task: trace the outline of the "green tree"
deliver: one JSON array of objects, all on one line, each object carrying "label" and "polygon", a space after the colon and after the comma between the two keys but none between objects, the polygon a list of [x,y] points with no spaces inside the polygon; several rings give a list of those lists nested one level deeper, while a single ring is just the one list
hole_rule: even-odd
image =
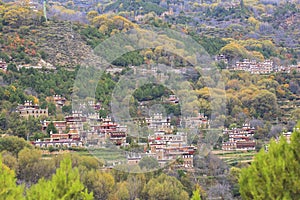
[{"label": "green tree", "polygon": [[183,185],[174,177],[169,176],[165,174],[161,174],[159,177],[150,179],[150,180],[146,185],[143,190],[144,195],[145,199],[154,200],[158,199],[163,200],[170,200],[168,199],[177,200],[188,199],[189,197],[187,192],[183,189]]},{"label": "green tree", "polygon": [[300,170],[299,172],[300,164],[299,148],[300,140],[300,121],[292,134],[291,143],[289,144],[286,139],[282,136],[278,142],[272,140],[266,153],[263,148],[256,156],[251,165],[247,168],[242,169],[239,180],[240,188],[240,192],[243,199],[300,199]]},{"label": "green tree", "polygon": [[19,152],[18,157],[18,178],[31,184],[33,183],[37,183],[40,178],[50,178],[51,176],[55,171],[55,166],[53,160],[54,159],[42,159],[42,155],[40,150],[36,149],[31,149],[25,148]]},{"label": "green tree", "polygon": [[156,169],[159,165],[158,161],[155,158],[151,157],[144,157],[140,160],[139,165],[141,169]]},{"label": "green tree", "polygon": [[65,105],[62,107],[62,111],[66,114],[71,114],[72,110],[72,105]]},{"label": "green tree", "polygon": [[84,184],[88,189],[89,191],[93,191],[95,199],[104,200],[108,199],[109,194],[112,192],[115,183],[114,181],[114,177],[109,173],[101,172],[97,170],[91,170],[84,174],[82,179]]},{"label": "green tree", "polygon": [[124,200],[128,200],[130,199],[130,195],[128,189],[129,186],[127,182],[125,181],[121,181],[123,182],[118,183],[116,188],[118,189],[116,191],[112,198],[113,199]]},{"label": "green tree", "polygon": [[277,100],[276,95],[266,90],[263,90],[259,91],[255,97],[254,96],[252,107],[253,105],[254,110],[256,113],[258,117],[262,117],[263,118],[268,119],[271,117],[276,117],[278,109]]},{"label": "green tree", "polygon": [[93,199],[93,195],[92,193],[88,193],[84,186],[80,181],[78,168],[73,168],[72,170],[72,162],[70,157],[68,157],[61,161],[60,167],[57,170],[55,176],[54,174],[51,180],[52,184],[52,191],[56,200],[60,198],[65,199]]},{"label": "green tree", "polygon": [[52,177],[50,181],[48,181],[41,179],[38,183],[27,190],[27,199],[41,199],[40,197],[47,197],[46,199],[54,200],[59,199],[69,200],[76,199],[84,199],[86,200],[93,199],[93,194],[88,192],[84,185],[80,181],[80,177],[79,173],[78,168],[72,168],[72,162],[69,156],[61,161],[60,166],[56,171],[56,172]]},{"label": "green tree", "polygon": [[300,119],[300,108],[297,108],[291,112],[291,119],[296,120]]},{"label": "green tree", "polygon": [[199,189],[198,189],[194,191],[193,190],[193,194],[191,200],[201,200],[201,196],[200,195]]},{"label": "green tree", "polygon": [[27,148],[23,148],[19,153],[18,156],[19,174],[19,178],[22,180],[28,181],[32,181],[33,176],[38,173],[35,168],[36,164],[40,161],[41,157],[42,156],[40,151],[38,150],[31,150]]},{"label": "green tree", "polygon": [[24,185],[18,186],[16,184],[16,180],[14,171],[11,170],[6,166],[2,163],[2,157],[0,153],[0,199],[11,200],[17,199],[19,200],[24,199],[23,194],[24,189]]},{"label": "green tree", "polygon": [[234,196],[238,196],[240,195],[239,190],[239,186],[238,181],[241,171],[241,169],[236,167],[231,167],[229,171],[228,178],[228,179],[230,183],[233,187],[232,188],[232,192]]},{"label": "green tree", "polygon": [[56,114],[56,105],[53,103],[49,103],[48,106],[48,113],[51,115],[55,116]]},{"label": "green tree", "polygon": [[18,163],[16,158],[13,156],[11,152],[3,151],[1,152],[2,158],[2,160],[3,164],[10,168],[12,170],[17,171],[18,167]]},{"label": "green tree", "polygon": [[50,135],[51,130],[53,134],[54,134],[58,132],[53,122],[51,121],[48,125],[46,129],[46,132]]},{"label": "green tree", "polygon": [[26,128],[28,132],[29,133],[27,133],[29,137],[31,137],[36,133],[37,133],[41,132],[42,126],[39,119],[35,118],[30,116],[24,123],[26,124]]},{"label": "green tree", "polygon": [[54,196],[51,190],[52,190],[52,187],[51,182],[48,181],[43,178],[39,180],[37,184],[31,186],[26,192],[26,200],[46,199],[54,199]]},{"label": "green tree", "polygon": [[128,189],[130,197],[130,199],[138,199],[140,196],[144,186],[146,183],[146,178],[144,174],[142,173],[135,173],[137,174],[130,173],[127,179],[128,185]]},{"label": "green tree", "polygon": [[11,136],[9,137],[4,137],[0,138],[0,152],[5,150],[12,153],[15,156],[17,156],[19,152],[20,151],[26,147],[28,148],[32,148],[32,146],[22,138],[19,138],[15,136]]}]

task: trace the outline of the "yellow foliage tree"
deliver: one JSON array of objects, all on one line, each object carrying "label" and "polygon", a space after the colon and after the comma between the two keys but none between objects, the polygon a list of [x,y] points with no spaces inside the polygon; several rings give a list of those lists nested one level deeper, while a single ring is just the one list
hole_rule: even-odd
[{"label": "yellow foliage tree", "polygon": [[247,49],[236,42],[234,41],[231,42],[223,47],[220,51],[222,54],[228,55],[232,58],[246,58],[248,56],[248,52]]},{"label": "yellow foliage tree", "polygon": [[261,22],[253,17],[249,17],[248,20],[249,23],[255,26],[257,24]]},{"label": "yellow foliage tree", "polygon": [[256,51],[252,51],[252,58],[258,61],[263,61],[264,59],[264,57],[260,52]]},{"label": "yellow foliage tree", "polygon": [[104,34],[107,34],[109,29],[108,30],[108,26],[106,24],[102,24],[99,29],[99,33],[100,32]]},{"label": "yellow foliage tree", "polygon": [[98,17],[98,12],[96,11],[90,11],[89,13],[88,11],[87,17],[89,21],[92,21],[97,15]]}]

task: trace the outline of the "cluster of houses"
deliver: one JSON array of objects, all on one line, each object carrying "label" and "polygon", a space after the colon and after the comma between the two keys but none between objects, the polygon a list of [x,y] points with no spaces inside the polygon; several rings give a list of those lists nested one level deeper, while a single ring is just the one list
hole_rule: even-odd
[{"label": "cluster of houses", "polygon": [[[47,138],[42,141],[40,140],[33,142],[33,145],[44,148],[55,147],[64,147],[83,146],[83,142],[81,141],[79,131],[83,129],[82,123],[84,122],[84,119],[77,115],[77,117],[73,112],[73,116],[66,116],[64,121],[56,121],[52,122],[48,121],[42,121],[42,129],[45,131],[49,124],[53,123],[57,131],[57,133],[50,132],[50,138]],[[40,108],[38,104],[33,104],[32,101],[25,101],[23,105],[18,105],[17,110],[21,117],[26,118],[32,117],[37,118],[42,118],[40,117],[47,118],[48,116],[48,108],[44,109]]]},{"label": "cluster of houses", "polygon": [[170,122],[172,122],[171,121],[170,117],[164,117],[162,113],[154,113],[152,116],[148,117],[145,118],[146,123],[148,128],[154,131],[164,130],[165,131],[169,129],[173,129]]},{"label": "cluster of houses", "polygon": [[[289,144],[291,141],[292,133],[294,132],[290,131],[283,131],[280,136],[283,136],[286,140]],[[269,144],[265,145],[265,151],[268,151],[269,149]],[[280,141],[280,137],[276,137],[275,140],[277,143]],[[296,127],[292,130],[295,131],[299,131],[299,128],[296,128]]]},{"label": "cluster of houses", "polygon": [[[51,146],[59,148],[64,147],[82,147],[90,145],[98,145],[100,146],[108,142],[112,142],[116,145],[120,145],[125,143],[127,134],[126,133],[126,127],[122,127],[117,124],[112,122],[111,118],[97,119],[93,117],[88,116],[84,115],[80,112],[75,111],[70,115],[65,117],[65,120],[61,121],[43,121],[42,124],[43,130],[46,130],[50,123],[54,123],[53,124],[57,131],[57,133],[50,133],[50,138],[45,139],[42,141],[39,140],[32,143],[37,147],[48,148]],[[84,128],[87,123],[90,127]]]},{"label": "cluster of houses", "polygon": [[273,61],[271,60],[266,60],[261,62],[257,62],[256,60],[245,59],[242,61],[237,61],[234,67],[233,66],[233,70],[238,71],[245,71],[249,72],[253,74],[268,74],[272,72],[273,70]]},{"label": "cluster of houses", "polygon": [[277,72],[290,73],[296,71],[294,72],[300,73],[300,63],[297,64],[299,65],[294,65],[282,66],[278,66],[274,68],[274,71]]},{"label": "cluster of houses", "polygon": [[174,132],[173,127],[170,123],[170,118],[164,117],[161,113],[157,113],[152,116],[146,119],[146,121],[148,128],[153,130],[154,134],[149,135],[147,139],[148,143],[148,149],[145,153],[139,154],[129,155],[127,159],[128,159],[128,164],[137,164],[143,157],[147,156],[155,158],[158,162],[161,167],[176,161],[176,160],[180,159],[182,163],[177,163],[179,166],[187,168],[193,168],[193,155],[196,150],[196,147],[192,145],[188,145],[187,140],[187,133],[183,132]]},{"label": "cluster of houses", "polygon": [[50,70],[55,70],[56,68],[56,67],[49,63],[48,63],[42,59],[36,64],[38,65],[27,64],[17,65],[17,69],[18,71],[22,69],[35,69],[40,70],[44,68]]},{"label": "cluster of houses", "polygon": [[[54,147],[59,148],[65,147],[67,148],[74,147],[83,147],[87,146],[92,147],[100,147],[104,148],[106,144],[113,144],[117,146],[129,146],[125,139],[128,138],[127,127],[114,122],[110,117],[95,120],[78,112],[73,112],[71,116],[66,116],[64,121],[42,121],[42,128],[45,132],[51,122],[57,130],[56,133],[50,132],[50,137],[43,140],[38,140],[31,143],[37,147],[44,148]],[[137,164],[143,157],[148,156],[155,158],[161,167],[180,158],[181,161],[180,166],[187,168],[193,168],[193,155],[197,147],[187,144],[187,133],[179,132],[174,133],[172,130],[173,128],[170,124],[170,119],[167,117],[163,117],[162,114],[155,114],[147,119],[146,117],[146,122],[149,129],[153,130],[154,134],[149,135],[147,139],[148,143],[137,143],[140,145],[144,146],[144,151],[133,156],[129,151],[127,155],[127,164]],[[90,124],[88,128],[84,128],[86,124]]]},{"label": "cluster of houses", "polygon": [[255,133],[255,128],[251,127],[250,128],[250,124],[244,124],[242,128],[237,128],[227,129],[227,128],[223,130],[223,135],[227,135],[229,139],[228,141],[224,142],[222,142],[222,150],[226,151],[245,150],[255,150],[256,145],[256,141],[253,138],[253,137]]},{"label": "cluster of houses", "polygon": [[149,144],[150,149],[145,153],[140,153],[128,154],[127,159],[127,163],[130,165],[135,165],[139,163],[142,158],[147,157],[152,157],[157,160],[160,167],[163,167],[174,162],[177,162],[177,166],[187,168],[193,168],[193,157],[196,150],[196,146],[191,146],[186,144],[186,133],[168,134],[164,132],[156,132],[154,135],[148,138]]},{"label": "cluster of houses", "polygon": [[[170,124],[171,120],[170,117],[165,117],[160,113],[154,113],[153,115],[147,118],[146,119],[145,117],[148,128],[153,129],[151,130],[158,131],[163,130],[168,132],[168,130],[170,131],[171,129],[171,131],[175,128]],[[198,113],[198,115],[197,116],[183,117],[182,118],[180,121],[180,126],[184,128],[196,129],[201,128],[209,128],[210,122],[208,119],[209,118],[202,113]]]},{"label": "cluster of houses", "polygon": [[199,129],[197,128],[209,128],[210,126],[210,122],[207,116],[204,115],[204,113],[197,113],[199,114],[195,117],[185,117],[184,121],[183,119],[184,125],[182,126],[186,127]]},{"label": "cluster of houses", "polygon": [[[37,65],[35,66],[30,64],[18,65],[16,66],[18,71],[22,69],[35,69],[39,70],[43,69],[44,66],[45,69],[49,69],[53,70],[56,69],[54,66],[49,63],[48,63],[41,59]],[[8,65],[4,60],[0,59],[0,71],[6,72],[7,70]]]},{"label": "cluster of houses", "polygon": [[83,142],[81,137],[81,133],[83,130],[83,123],[87,121],[86,117],[84,117],[78,112],[73,112],[71,116],[66,116],[64,120],[62,121],[48,121],[46,120],[42,121],[42,130],[45,131],[50,124],[53,124],[56,130],[54,134],[52,129],[50,132],[50,137],[43,140],[38,140],[33,142],[33,144],[37,147],[45,148],[54,147],[58,148],[65,147],[83,147]]},{"label": "cluster of houses", "polygon": [[[51,146],[60,147],[65,146],[70,147],[77,146],[82,146],[87,143],[90,138],[94,135],[98,135],[97,140],[91,141],[90,144],[101,142],[105,142],[107,138],[114,142],[114,143],[119,144],[123,143],[126,138],[125,131],[126,130],[122,129],[121,133],[122,138],[120,140],[120,132],[117,130],[120,126],[112,122],[110,118],[106,118],[104,119],[100,118],[94,114],[85,115],[79,111],[73,111],[71,115],[65,116],[63,121],[49,121],[45,120],[41,122],[42,124],[42,130],[46,131],[47,127],[52,123],[56,130],[56,133],[50,132],[50,137],[45,139],[42,141],[39,140],[32,143],[36,146],[47,148]],[[21,117],[27,117],[31,116],[35,117],[48,116],[48,109],[41,109],[36,105],[32,105],[31,101],[26,101],[24,105],[20,105],[17,109]],[[90,126],[88,128],[84,128],[85,124]],[[100,137],[103,141],[98,141]],[[60,103],[57,105],[61,105]]]},{"label": "cluster of houses", "polygon": [[92,147],[95,146],[100,147],[104,147],[108,143],[112,143],[118,146],[124,146],[126,143],[127,131],[127,127],[116,123],[112,121],[113,120],[109,117],[102,119],[98,122],[100,123],[95,123],[90,125],[90,129],[84,132],[82,136],[88,146]]},{"label": "cluster of houses", "polygon": [[[31,142],[34,146],[42,148],[48,148],[52,147],[57,148],[83,148],[88,147],[105,148],[109,144],[121,147],[127,147],[130,145],[127,140],[129,134],[126,126],[118,124],[109,117],[101,118],[96,114],[97,116],[86,114],[80,111],[73,111],[72,114],[65,116],[63,121],[55,121],[45,120],[41,121],[42,125],[42,130],[49,133],[49,137],[42,140],[38,140]],[[180,166],[187,168],[193,167],[193,155],[196,150],[196,147],[187,143],[187,133],[183,132],[176,132],[174,127],[172,126],[170,117],[164,116],[160,113],[156,113],[151,116],[145,118],[145,125],[151,130],[146,138],[147,142],[141,143],[137,141],[138,145],[143,147],[144,151],[133,156],[130,151],[126,155],[128,164],[137,164],[143,157],[148,156],[155,158],[161,167],[167,164],[180,159]],[[20,105],[16,108],[21,117],[28,118],[31,116],[37,118],[43,117],[47,120],[48,114],[48,108],[42,109],[37,104],[33,104],[32,101],[25,101],[24,105]],[[181,120],[185,122],[185,126],[194,127],[198,127],[204,124],[209,126],[209,121],[203,113],[193,117],[187,117]],[[56,106],[60,107],[64,106],[67,99],[59,95],[54,95],[51,99],[55,102]],[[99,110],[99,105],[96,103],[90,103],[94,111]],[[170,96],[169,100],[176,101],[176,97]],[[51,132],[48,128],[51,124]]]},{"label": "cluster of houses", "polygon": [[[81,111],[73,111],[71,115],[65,116],[64,121],[49,121],[45,120],[41,122],[42,124],[42,130],[45,131],[50,123],[54,125],[56,132],[50,132],[50,137],[45,139],[42,141],[40,140],[33,142],[34,145],[39,147],[48,148],[51,146],[56,147],[64,147],[62,146],[71,147],[82,147],[86,142],[88,131],[93,132],[91,131],[97,132],[100,128],[100,132],[105,132],[107,128],[105,125],[106,120],[100,119],[97,113],[84,115]],[[30,117],[46,119],[49,115],[48,114],[48,108],[42,108],[37,104],[35,104],[31,101],[26,101],[22,104],[17,106],[16,111],[19,113],[20,117],[28,119]],[[66,98],[59,95],[55,95],[48,98],[55,103],[56,107],[62,108],[66,102]],[[91,130],[84,130],[84,124],[95,124],[99,122],[104,121],[101,125],[95,126],[91,126]],[[89,105],[95,110],[99,110],[101,106],[99,102],[97,103],[90,103],[89,101]],[[116,141],[115,135],[106,134],[114,138],[113,141]],[[126,138],[124,135],[124,139]]]},{"label": "cluster of houses", "polygon": [[[299,128],[294,127],[293,130],[293,132],[291,131],[284,131],[282,132],[282,136],[285,137],[285,138],[289,144],[291,141],[292,134],[294,131],[299,131]],[[279,141],[280,138],[278,137],[277,136],[276,141]]]},{"label": "cluster of houses", "polygon": [[255,60],[245,59],[236,62],[235,65],[231,66],[228,65],[228,60],[226,56],[222,54],[215,56],[215,60],[219,62],[223,62],[227,65],[227,69],[235,71],[244,71],[248,72],[252,74],[267,74],[275,72],[275,73],[279,72],[284,73],[290,73],[294,71],[298,72],[299,74],[300,70],[300,62],[296,65],[289,65],[285,66],[281,65],[275,65],[272,60],[269,59],[259,62]]},{"label": "cluster of houses", "polygon": [[175,161],[175,160],[179,158],[183,161],[181,163],[184,167],[189,168],[193,167],[193,155],[196,150],[196,146],[188,145],[187,142],[187,133],[180,132],[169,134],[164,131],[157,131],[152,135],[148,137],[148,141],[150,149],[147,153],[148,154],[145,155],[154,157],[158,162],[160,166],[165,166],[165,165]]},{"label": "cluster of houses", "polygon": [[[48,108],[39,108],[41,107],[37,104],[35,104],[31,101],[27,100],[22,104],[18,105],[16,110],[20,115],[20,117],[29,118],[30,116],[36,118],[44,117],[48,117]],[[66,98],[60,95],[54,95],[51,97],[47,97],[47,100],[55,103],[56,107],[61,108],[64,106],[67,100]]]},{"label": "cluster of houses", "polygon": [[280,66],[275,66],[272,60],[265,60],[261,62],[258,62],[255,60],[244,59],[243,61],[237,61],[235,65],[231,68],[229,69],[236,71],[244,71],[248,72],[252,74],[267,74],[275,72],[275,73],[279,72],[284,73],[290,73],[294,71],[296,71],[298,74],[300,71],[300,63],[296,65]]}]

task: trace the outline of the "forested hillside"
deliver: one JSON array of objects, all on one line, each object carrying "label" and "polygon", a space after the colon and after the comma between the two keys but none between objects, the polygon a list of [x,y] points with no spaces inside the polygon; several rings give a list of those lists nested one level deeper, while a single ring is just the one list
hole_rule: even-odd
[{"label": "forested hillside", "polygon": [[[143,0],[76,0],[32,1],[23,0],[9,1],[0,1],[0,199],[101,199],[105,200],[170,199],[296,199],[299,195],[299,162],[300,78],[300,9],[298,1],[257,0],[224,1],[156,0],[147,1]],[[120,51],[125,53],[115,57]],[[195,54],[195,46],[199,48]]]}]

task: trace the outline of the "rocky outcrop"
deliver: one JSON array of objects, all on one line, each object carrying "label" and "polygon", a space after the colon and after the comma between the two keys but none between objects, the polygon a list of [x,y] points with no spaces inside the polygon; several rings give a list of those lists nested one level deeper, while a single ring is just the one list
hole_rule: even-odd
[{"label": "rocky outcrop", "polygon": [[76,66],[81,64],[84,60],[92,56],[92,48],[85,43],[87,42],[83,40],[82,37],[78,31],[74,30],[77,25],[75,26],[69,22],[48,22],[47,25],[38,27],[32,34],[27,36],[28,37],[35,42],[39,50],[45,52],[46,56],[45,61],[50,64],[56,67],[58,66],[62,66],[70,68],[76,67]]}]

